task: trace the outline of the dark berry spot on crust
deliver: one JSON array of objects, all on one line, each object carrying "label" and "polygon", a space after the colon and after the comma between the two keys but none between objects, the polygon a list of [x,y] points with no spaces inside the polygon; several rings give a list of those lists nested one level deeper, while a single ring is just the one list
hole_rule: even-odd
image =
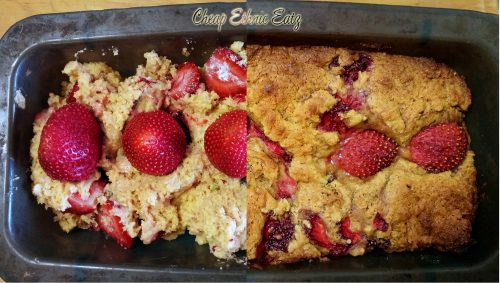
[{"label": "dark berry spot on crust", "polygon": [[347,66],[345,66],[341,76],[345,83],[346,84],[350,85],[358,79],[359,73],[359,72],[363,72],[367,70],[371,64],[372,64],[373,60],[368,54],[362,53],[361,52],[358,59],[354,61],[351,65]]},{"label": "dark berry spot on crust", "polygon": [[280,219],[276,219],[269,214],[266,220],[263,231],[263,239],[265,240],[266,250],[278,250],[282,251],[287,252],[288,248],[288,244],[292,237],[294,232],[294,226],[288,213],[286,213]]},{"label": "dark berry spot on crust", "polygon": [[292,223],[290,215],[286,213],[279,218],[275,217],[271,212],[266,215],[265,223],[262,232],[262,238],[260,243],[257,248],[257,258],[259,262],[263,264],[269,264],[272,260],[267,253],[268,251],[273,250],[288,252],[288,245],[294,233],[295,228],[293,223]]},{"label": "dark berry spot on crust", "polygon": [[329,64],[328,67],[330,69],[335,68],[333,67],[338,67],[340,65],[339,62],[339,57],[340,56],[336,55]]}]

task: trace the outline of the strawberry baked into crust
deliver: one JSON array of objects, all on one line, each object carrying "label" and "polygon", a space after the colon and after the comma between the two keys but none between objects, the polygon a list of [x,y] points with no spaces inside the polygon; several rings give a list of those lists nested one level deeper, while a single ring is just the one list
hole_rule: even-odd
[{"label": "strawberry baked into crust", "polygon": [[278,47],[251,45],[247,47],[248,57],[248,84],[247,93],[249,124],[247,183],[248,181],[248,198],[247,257],[261,264],[275,264],[329,256],[351,255],[358,256],[375,249],[396,252],[432,248],[443,251],[459,250],[471,242],[471,228],[476,206],[476,170],[474,166],[474,154],[469,148],[469,140],[463,120],[465,113],[471,102],[471,95],[462,77],[446,66],[427,59],[326,47]]},{"label": "strawberry baked into crust", "polygon": [[[244,116],[240,126],[239,139],[244,142],[246,138],[246,123],[244,92],[218,94],[215,88],[224,88],[227,81],[222,80],[212,84],[213,88],[207,88],[202,75],[207,76],[206,68],[187,62],[177,65],[153,51],[144,54],[145,64],[138,66],[135,75],[122,80],[121,75],[102,62],[84,63],[73,61],[68,63],[62,72],[69,76],[69,81],[63,83],[62,95],[49,94],[47,109],[36,115],[30,153],[32,158],[31,177],[33,184],[32,191],[38,202],[54,212],[54,218],[67,233],[75,228],[101,230],[124,248],[131,248],[135,237],[146,245],[161,238],[171,240],[187,231],[196,237],[197,244],[209,244],[211,253],[220,258],[232,258],[235,252],[246,249],[246,183],[238,176],[222,172],[213,165],[204,149],[205,133],[209,126],[226,114],[241,110]],[[100,155],[97,165],[82,178],[66,177],[62,179],[57,177],[64,166],[44,166],[45,159],[57,164],[56,158],[44,158],[53,152],[65,155],[50,143],[56,139],[62,143],[71,135],[60,131],[75,132],[77,139],[94,146],[95,140],[87,141],[91,137],[98,136],[99,149],[90,152]],[[222,47],[216,50],[224,50],[224,54],[231,54],[231,58],[217,56],[218,62],[236,59],[246,75],[246,53],[241,42],[234,42],[230,48]],[[82,110],[102,131],[102,136],[93,135],[89,137],[83,131],[68,131],[81,123],[80,117],[70,117],[73,112],[81,116]],[[45,127],[52,116],[69,119],[71,123],[59,120],[51,123],[51,127]],[[244,155],[238,156],[239,159],[247,159],[243,144]],[[211,63],[211,68],[217,70],[219,65]],[[47,170],[56,170],[56,174],[47,174]],[[230,75],[233,69],[226,68],[226,73]],[[213,151],[224,150],[214,147]],[[63,109],[70,109],[57,115]],[[233,169],[227,163],[225,168]]]}]

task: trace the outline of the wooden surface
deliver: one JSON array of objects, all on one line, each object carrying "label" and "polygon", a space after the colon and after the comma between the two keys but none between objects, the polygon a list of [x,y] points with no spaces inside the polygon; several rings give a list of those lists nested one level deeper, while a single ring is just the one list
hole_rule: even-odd
[{"label": "wooden surface", "polygon": [[[8,28],[18,21],[29,16],[39,14],[68,12],[72,11],[93,10],[147,6],[151,6],[186,3],[229,2],[244,2],[244,0],[235,1],[219,0],[152,0],[111,0],[107,1],[93,0],[0,0],[0,36],[2,36]],[[498,0],[387,0],[383,1],[379,0],[374,1],[364,0],[346,0],[333,2],[376,3],[381,4],[447,8],[471,10],[498,14]]]}]

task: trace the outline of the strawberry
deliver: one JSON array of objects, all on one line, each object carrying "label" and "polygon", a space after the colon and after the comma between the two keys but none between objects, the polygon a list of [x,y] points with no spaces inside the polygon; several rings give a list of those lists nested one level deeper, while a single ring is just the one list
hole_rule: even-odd
[{"label": "strawberry", "polygon": [[350,228],[350,218],[348,217],[346,217],[342,219],[340,223],[340,232],[343,238],[349,239],[351,240],[351,244],[355,244],[359,242],[362,238],[361,234],[356,232],[353,232]]},{"label": "strawberry", "polygon": [[172,80],[171,84],[171,88],[168,93],[169,96],[176,100],[181,98],[187,94],[193,94],[197,89],[199,85],[200,81],[200,72],[197,66],[192,62],[186,62],[180,65],[179,65],[176,73]]},{"label": "strawberry", "polygon": [[105,204],[99,206],[97,217],[97,222],[100,229],[104,231],[107,235],[115,240],[118,244],[124,248],[131,248],[133,240],[127,231],[126,232],[122,223],[119,216],[115,215],[112,211],[115,205],[114,202],[108,200]]},{"label": "strawberry", "polygon": [[182,161],[186,152],[186,138],[182,128],[171,115],[162,111],[159,110],[151,112],[139,113],[128,122],[124,131],[122,141],[125,155],[132,165],[138,170],[143,173],[157,176],[166,175],[175,170]]},{"label": "strawberry", "polygon": [[55,180],[76,182],[84,180],[88,178],[95,172],[97,164],[101,155],[101,128],[92,113],[84,105],[77,103],[71,103],[55,111],[48,119],[43,128],[38,153],[40,164],[49,177]]},{"label": "strawberry", "polygon": [[246,150],[247,122],[246,112],[243,110],[235,110],[225,113],[221,116],[207,128],[204,137],[204,147],[208,158],[215,167],[230,177],[238,178],[242,178],[246,176],[246,158],[247,154]]},{"label": "strawberry", "polygon": [[386,232],[388,229],[388,224],[385,220],[380,213],[377,212],[373,220],[373,227],[377,230],[384,232]]},{"label": "strawberry", "polygon": [[246,66],[239,55],[227,48],[216,48],[206,63],[204,76],[208,89],[216,92],[221,98],[232,97],[240,101],[244,101],[246,94]]},{"label": "strawberry", "polygon": [[76,98],[74,97],[75,91],[76,93],[79,89],[79,87],[78,82],[75,82],[73,86],[71,91],[70,92],[67,97],[67,103],[71,103],[76,102]]},{"label": "strawberry", "polygon": [[334,107],[329,110],[322,115],[320,123],[318,125],[318,129],[325,131],[334,131],[338,132],[342,135],[346,134],[349,130],[348,126],[343,122],[341,118],[340,113],[344,113],[352,109],[359,110],[362,106],[364,102],[364,96],[361,94],[358,95],[350,94],[344,97],[342,97],[336,94],[335,96],[337,103]]},{"label": "strawberry", "polygon": [[259,138],[264,144],[266,146],[267,154],[273,157],[281,160],[287,164],[291,162],[291,157],[280,144],[270,139],[256,126],[254,122],[250,121],[249,126],[249,136],[252,137]]},{"label": "strawberry", "polygon": [[338,166],[349,174],[361,178],[365,178],[375,174],[390,165],[396,156],[398,151],[398,146],[395,141],[383,134],[373,130],[366,130],[353,133],[350,137],[341,142],[341,149],[335,154],[331,158]]},{"label": "strawberry", "polygon": [[81,215],[93,212],[96,207],[96,199],[103,195],[106,184],[104,181],[98,180],[92,183],[89,190],[89,195],[87,199],[82,199],[81,195],[77,192],[71,194],[68,198],[68,202],[70,203],[71,207],[66,210],[66,211],[74,214]]},{"label": "strawberry", "polygon": [[319,214],[310,212],[309,211],[306,213],[311,227],[303,227],[307,235],[313,243],[329,250],[332,255],[337,256],[344,255],[348,253],[349,245],[342,244],[338,243],[332,243],[327,233],[326,226]]},{"label": "strawberry", "polygon": [[450,170],[456,167],[464,160],[468,145],[468,138],[465,129],[460,125],[456,123],[441,123],[432,125],[423,129],[412,138],[409,145],[411,160],[428,171],[433,173],[437,173]]},{"label": "strawberry", "polygon": [[276,182],[275,184],[276,188],[276,194],[278,198],[289,198],[293,197],[294,194],[297,186],[297,182],[292,178],[289,176],[287,167],[281,164],[280,169],[280,177]]}]

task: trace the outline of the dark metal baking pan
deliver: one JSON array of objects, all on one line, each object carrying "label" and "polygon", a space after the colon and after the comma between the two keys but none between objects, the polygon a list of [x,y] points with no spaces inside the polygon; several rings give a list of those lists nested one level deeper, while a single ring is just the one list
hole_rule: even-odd
[{"label": "dark metal baking pan", "polygon": [[472,94],[472,105],[467,115],[466,123],[472,140],[471,145],[476,154],[477,180],[480,201],[473,229],[474,243],[462,254],[441,253],[432,251],[388,254],[377,252],[360,257],[348,257],[334,258],[327,262],[305,262],[287,265],[267,267],[262,270],[249,270],[247,279],[251,281],[265,280],[270,281],[278,280],[297,281],[311,280],[342,281],[498,281],[498,231],[499,227],[498,176],[498,81],[499,70],[498,59],[498,15],[454,10],[372,5],[360,5],[336,3],[272,2],[251,1],[246,5],[255,12],[271,14],[276,7],[285,7],[288,13],[294,12],[302,15],[301,29],[294,33],[290,26],[268,26],[250,27],[247,39],[249,43],[283,45],[330,45],[368,51],[383,51],[387,53],[430,57],[447,64],[465,77]]},{"label": "dark metal baking pan", "polygon": [[[190,59],[202,66],[215,47],[227,44],[235,40],[245,40],[245,30],[227,26],[219,33],[215,26],[195,26],[191,21],[192,12],[199,6],[205,7],[214,13],[228,12],[238,4],[213,4],[208,5],[184,5],[33,16],[15,24],[5,35],[0,43],[0,103],[4,129],[0,141],[3,147],[1,169],[3,185],[0,191],[2,198],[0,234],[0,277],[7,281],[183,281],[187,280],[204,281],[241,281],[245,279],[245,265],[232,261],[218,261],[209,251],[208,245],[198,246],[190,235],[185,235],[174,241],[157,241],[147,246],[136,242],[132,249],[124,250],[100,233],[79,230],[66,235],[52,220],[52,214],[36,203],[35,198],[31,195],[29,146],[32,135],[32,124],[35,113],[45,108],[49,92],[60,93],[60,83],[66,79],[60,72],[67,62],[74,59],[76,51],[85,50],[77,56],[81,62],[104,61],[125,76],[133,74],[137,65],[144,63],[143,53],[153,49],[177,63]],[[26,109],[16,107],[13,98],[17,90],[21,90],[26,99]],[[181,49],[186,46],[194,47],[189,58],[182,56]],[[113,55],[112,48],[118,51],[118,56]]]}]

